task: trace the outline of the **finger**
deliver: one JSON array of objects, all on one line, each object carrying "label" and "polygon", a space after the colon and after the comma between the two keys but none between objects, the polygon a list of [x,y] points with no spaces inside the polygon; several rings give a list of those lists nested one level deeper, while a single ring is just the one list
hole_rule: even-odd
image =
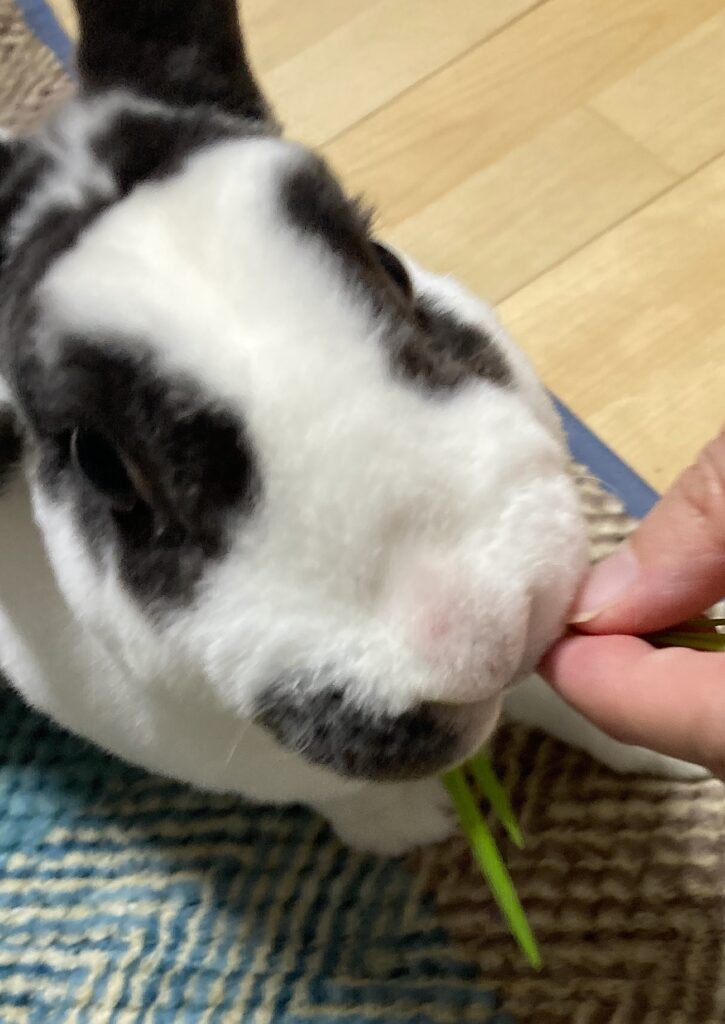
[{"label": "finger", "polygon": [[571,621],[585,632],[642,634],[670,626],[698,614],[725,597],[725,432],[704,450],[696,465],[686,471],[645,520],[622,550],[593,570],[577,599]]},{"label": "finger", "polygon": [[577,636],[563,640],[550,652],[542,666],[542,671],[553,687],[564,699],[611,736],[624,742],[648,747],[663,753],[705,766],[721,777],[725,776],[725,655],[698,652],[676,648],[657,650],[641,640],[626,636],[594,637]]}]

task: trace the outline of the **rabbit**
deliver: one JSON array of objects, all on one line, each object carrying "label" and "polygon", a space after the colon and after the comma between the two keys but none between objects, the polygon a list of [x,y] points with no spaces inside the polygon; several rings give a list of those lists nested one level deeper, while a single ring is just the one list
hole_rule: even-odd
[{"label": "rabbit", "polygon": [[452,280],[431,274],[373,236],[370,217],[317,154],[285,138],[250,68],[233,0],[79,0],[78,94],[33,135],[0,141],[0,670],[25,701],[68,729],[136,765],[199,787],[271,803],[301,802],[324,815],[345,843],[389,856],[445,837],[455,827],[439,775],[480,748],[503,716],[544,728],[621,770],[694,777],[698,769],[608,739],[570,710],[533,673],[543,653],[564,629],[567,610],[587,564],[586,533],[559,420],[531,366],[487,306]]}]

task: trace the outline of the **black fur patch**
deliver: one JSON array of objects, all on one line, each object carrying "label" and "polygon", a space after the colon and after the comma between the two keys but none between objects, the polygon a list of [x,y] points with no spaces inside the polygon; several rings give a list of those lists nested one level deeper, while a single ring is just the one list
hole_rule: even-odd
[{"label": "black fur patch", "polygon": [[201,149],[225,139],[257,137],[269,133],[267,126],[236,120],[210,109],[198,108],[186,111],[178,109],[141,110],[131,103],[128,108],[119,112],[92,140],[93,152],[100,162],[110,169],[117,183],[120,196],[126,195],[140,182],[165,177],[180,170],[185,159]]},{"label": "black fur patch", "polygon": [[433,303],[423,295],[410,296],[391,275],[370,237],[370,218],[357,203],[348,198],[323,161],[311,156],[287,176],[282,188],[282,204],[291,222],[301,233],[320,239],[339,260],[342,271],[369,300],[373,316],[385,317],[389,325],[385,335],[393,373],[432,392],[454,391],[476,377],[502,386],[513,384],[512,372],[497,342],[483,330],[460,320],[454,314]]},{"label": "black fur patch", "polygon": [[20,460],[22,453],[22,441],[15,417],[9,408],[0,406],[0,492],[4,489]]},{"label": "black fur patch", "polygon": [[13,145],[12,139],[8,138],[0,134],[0,182],[8,169],[12,160],[12,155]]},{"label": "black fur patch", "polygon": [[25,142],[12,144],[8,143],[0,144],[0,153],[2,157],[0,164],[0,272],[8,256],[7,233],[14,217],[23,207],[39,178],[50,164],[49,158],[33,145]]},{"label": "black fur patch", "polygon": [[[40,480],[54,499],[71,501],[92,549],[102,560],[111,546],[115,552],[122,577],[129,590],[145,603],[162,608],[168,603],[188,603],[208,561],[224,555],[238,515],[250,515],[261,496],[261,480],[257,462],[242,422],[236,414],[206,399],[192,380],[161,375],[148,355],[129,354],[127,340],[117,346],[108,338],[102,345],[71,337],[62,341],[59,356],[50,368],[33,352],[24,356],[18,369],[17,387],[38,448]],[[86,480],[70,458],[70,438],[77,427],[98,433],[133,466],[141,497],[132,511],[118,511]]]},{"label": "black fur patch", "polygon": [[345,696],[344,689],[336,687],[313,692],[298,683],[290,686],[280,683],[271,687],[260,701],[256,717],[273,735],[279,743],[308,761],[346,776],[377,781],[392,781],[422,777],[438,772],[455,759],[460,741],[433,706],[423,705],[399,715],[378,714],[355,707]]},{"label": "black fur patch", "polygon": [[182,106],[208,104],[244,118],[263,119],[269,117],[269,111],[248,63],[241,37],[236,0],[77,0],[80,23],[80,41],[77,56],[78,69],[85,88],[94,91],[126,87],[146,96]]},{"label": "black fur patch", "polygon": [[424,296],[416,296],[415,309],[419,332],[398,348],[395,361],[396,369],[407,377],[435,389],[456,388],[475,377],[502,386],[510,386],[513,382],[512,371],[497,341],[481,328],[459,320],[454,313],[431,302]]},{"label": "black fur patch", "polygon": [[318,238],[342,261],[347,271],[382,287],[387,280],[382,265],[369,236],[370,220],[368,212],[346,195],[324,161],[309,152],[300,164],[290,171],[283,181],[281,197],[282,207],[292,225],[305,235]]}]

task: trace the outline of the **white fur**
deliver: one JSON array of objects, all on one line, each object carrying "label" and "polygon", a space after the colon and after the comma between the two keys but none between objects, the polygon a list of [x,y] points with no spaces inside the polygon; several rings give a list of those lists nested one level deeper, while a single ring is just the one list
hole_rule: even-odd
[{"label": "white fur", "polygon": [[[493,729],[505,688],[528,673],[559,631],[585,563],[585,533],[557,418],[536,376],[487,308],[455,284],[409,265],[415,287],[437,302],[495,333],[516,373],[515,387],[503,389],[479,380],[446,399],[433,398],[390,376],[384,329],[319,240],[294,230],[279,207],[281,177],[305,157],[299,148],[277,140],[224,142],[196,156],[172,179],[144,184],[97,219],[50,270],[39,293],[50,373],[55,353],[52,341],[66,330],[152,353],[163,374],[184,373],[198,382],[205,393],[243,416],[262,468],[263,500],[259,514],[240,520],[231,552],[207,571],[196,602],[160,627],[123,590],[111,552],[100,567],[89,555],[69,508],[47,499],[28,462],[36,530],[24,481],[16,481],[3,501],[0,540],[0,665],[27,699],[69,727],[134,762],[204,787],[240,792],[259,800],[303,801],[324,810],[346,838],[389,853],[443,835],[449,826],[435,785],[372,786],[342,778],[287,753],[248,718],[263,685],[294,670],[316,679],[322,666],[335,665],[359,704],[397,714],[425,699],[458,706],[461,731],[472,751]],[[70,203],[86,189],[111,187],[81,152],[90,122],[69,117],[66,144]],[[566,737],[606,752],[611,748],[577,724]],[[34,197],[30,219],[61,189],[57,178]],[[375,836],[357,826],[366,813],[378,822]],[[403,828],[395,801],[411,801]]]},{"label": "white fur", "polygon": [[457,820],[448,795],[440,780],[428,779],[385,785],[369,786],[352,796],[344,795],[328,801],[316,801],[314,808],[333,823],[337,833],[344,842],[356,849],[387,856],[397,856],[405,853],[415,846],[439,842],[450,836],[457,826]]}]

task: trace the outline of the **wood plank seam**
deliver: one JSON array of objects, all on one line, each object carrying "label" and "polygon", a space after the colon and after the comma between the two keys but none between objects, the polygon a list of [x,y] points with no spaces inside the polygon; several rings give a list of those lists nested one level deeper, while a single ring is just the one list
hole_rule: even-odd
[{"label": "wood plank seam", "polygon": [[600,111],[594,104],[592,100],[582,105],[583,109],[609,128],[616,131],[623,136],[632,144],[644,152],[665,172],[676,177],[677,182],[684,180],[690,173],[684,174],[670,166],[660,155],[654,152],[644,143],[625,128]]},{"label": "wood plank seam", "polygon": [[722,158],[725,152],[721,152],[706,160],[691,173],[683,175],[651,196],[648,200],[634,207],[624,216],[615,220],[604,229],[594,234],[583,243],[574,247],[564,256],[553,262],[549,266],[497,300],[496,305],[500,306],[514,298],[523,291],[582,253],[630,220],[636,217],[651,206],[679,188]]},{"label": "wood plank seam", "polygon": [[384,103],[367,112],[364,116],[349,122],[345,127],[331,135],[316,148],[324,152],[326,146],[330,146],[354,129],[363,125],[402,98],[443,72],[451,69],[459,61],[504,33],[539,9],[552,3],[552,0],[538,0],[523,12],[514,16],[493,31],[480,37],[468,47],[463,49],[453,57],[424,74],[391,97]]}]

